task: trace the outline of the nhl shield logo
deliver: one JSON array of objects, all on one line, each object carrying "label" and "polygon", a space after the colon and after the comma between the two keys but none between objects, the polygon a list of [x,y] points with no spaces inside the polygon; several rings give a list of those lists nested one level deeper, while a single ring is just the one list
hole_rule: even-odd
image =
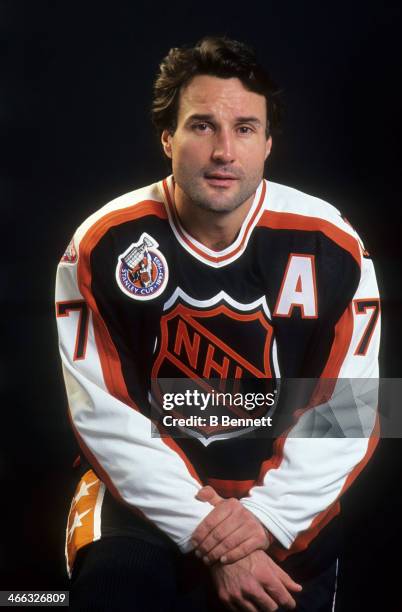
[{"label": "nhl shield logo", "polygon": [[[276,348],[269,310],[264,297],[249,304],[239,304],[222,291],[212,299],[204,301],[194,300],[178,289],[165,305],[165,313],[161,319],[161,334],[156,347],[152,376],[153,382],[152,401],[156,408],[169,385],[169,390],[186,387],[212,393],[216,391],[230,392],[233,397],[237,391],[247,389],[276,393],[278,371],[276,363]],[[235,425],[211,427],[207,424],[187,428],[187,434],[198,438],[204,445],[219,437],[231,437],[244,433],[244,427]],[[267,414],[267,405],[250,410],[238,409],[234,404],[216,407],[220,415],[261,417]],[[178,416],[173,410],[172,415]]]},{"label": "nhl shield logo", "polygon": [[150,235],[144,232],[138,241],[130,245],[118,258],[116,269],[116,280],[119,287],[123,292],[131,298],[141,300],[150,300],[159,296],[165,289],[168,279],[168,268],[166,260],[162,254],[157,248],[159,245]]}]

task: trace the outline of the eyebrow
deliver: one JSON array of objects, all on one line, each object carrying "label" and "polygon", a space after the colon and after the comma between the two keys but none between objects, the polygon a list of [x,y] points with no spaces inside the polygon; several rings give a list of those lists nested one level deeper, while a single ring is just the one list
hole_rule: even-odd
[{"label": "eyebrow", "polygon": [[[214,121],[214,116],[211,114],[192,114],[187,118],[186,123],[196,120],[205,121]],[[252,123],[256,125],[261,125],[261,121],[257,117],[251,116],[242,116],[236,118],[235,123]]]}]

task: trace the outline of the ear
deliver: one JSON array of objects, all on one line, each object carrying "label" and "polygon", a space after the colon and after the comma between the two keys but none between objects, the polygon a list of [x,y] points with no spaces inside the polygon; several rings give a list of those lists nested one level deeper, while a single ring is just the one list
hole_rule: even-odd
[{"label": "ear", "polygon": [[172,134],[166,129],[162,132],[161,136],[161,140],[163,148],[163,149],[167,157],[171,159],[172,157],[172,143],[171,145],[172,138]]},{"label": "ear", "polygon": [[270,135],[266,142],[265,160],[268,158],[271,152],[272,144],[272,138]]}]

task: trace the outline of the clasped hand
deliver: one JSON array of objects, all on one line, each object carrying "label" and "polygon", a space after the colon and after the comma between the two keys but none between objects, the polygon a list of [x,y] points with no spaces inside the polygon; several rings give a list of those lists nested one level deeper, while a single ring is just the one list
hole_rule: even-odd
[{"label": "clasped hand", "polygon": [[266,550],[271,542],[271,535],[258,519],[235,498],[225,499],[219,496],[211,486],[206,486],[201,489],[196,496],[198,500],[211,503],[215,507],[200,524],[192,535],[192,542],[197,556],[203,559],[206,564],[212,564],[219,560],[222,563],[232,563],[240,560],[256,550]]},{"label": "clasped hand", "polygon": [[277,610],[279,605],[292,610],[297,604],[289,591],[298,592],[303,589],[264,552],[269,546],[271,539],[269,533],[256,517],[236,499],[224,499],[217,494],[211,486],[201,488],[196,497],[200,500],[211,503],[215,507],[200,524],[192,535],[192,540],[197,556],[202,558],[209,565],[219,598],[231,610],[246,610],[250,612],[264,611],[271,612]]}]

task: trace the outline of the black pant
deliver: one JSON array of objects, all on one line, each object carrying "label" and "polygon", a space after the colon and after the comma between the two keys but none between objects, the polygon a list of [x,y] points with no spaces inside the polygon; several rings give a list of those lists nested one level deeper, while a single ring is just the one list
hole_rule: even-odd
[{"label": "black pant", "polygon": [[[70,593],[70,606],[73,611],[92,612],[223,612],[227,610],[220,602],[216,594],[208,569],[192,555],[184,555],[161,542],[161,545],[138,538],[117,536],[104,538],[87,546],[79,551],[74,568]],[[335,585],[335,564],[332,564],[319,574],[303,582],[303,591],[300,596],[296,596],[298,612],[331,612]]]}]

